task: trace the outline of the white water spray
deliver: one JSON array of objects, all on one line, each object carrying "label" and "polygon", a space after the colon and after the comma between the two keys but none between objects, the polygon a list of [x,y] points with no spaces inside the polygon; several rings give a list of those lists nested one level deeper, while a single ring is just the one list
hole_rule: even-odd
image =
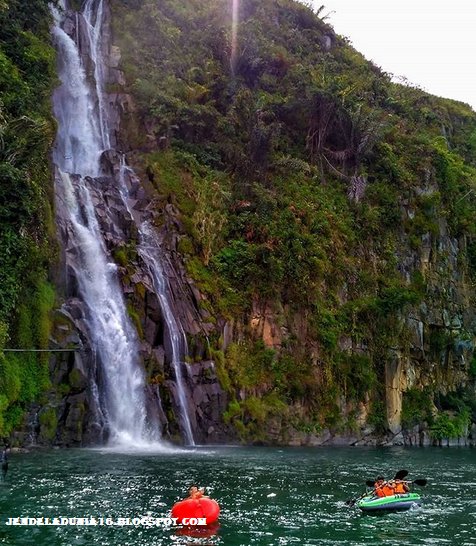
[{"label": "white water spray", "polygon": [[[114,264],[110,259],[96,216],[93,200],[92,181],[86,177],[96,178],[101,175],[100,159],[103,152],[110,148],[110,133],[105,94],[107,69],[103,57],[103,29],[105,13],[103,0],[86,0],[83,11],[89,55],[94,67],[94,76],[92,83],[88,80],[77,43],[62,29],[62,13],[53,8],[56,23],[53,30],[54,41],[58,52],[58,70],[62,84],[54,94],[54,112],[59,124],[54,156],[54,161],[57,168],[56,186],[57,198],[67,226],[66,252],[74,253],[73,265],[81,296],[86,305],[88,330],[100,363],[101,385],[93,384],[93,395],[98,404],[98,423],[109,427],[111,445],[134,445],[141,448],[159,440],[159,434],[148,428],[144,390],[145,378],[138,359],[138,342],[135,330],[130,322]],[[181,326],[173,315],[160,259],[160,247],[152,231],[138,221],[141,242],[139,251],[150,272],[162,309],[172,348],[172,365],[174,369],[182,429],[187,445],[194,445],[194,441],[183,382],[182,369],[188,370],[181,357],[186,351],[186,338]],[[127,191],[123,175],[126,169],[133,175],[123,160],[119,181],[121,194],[127,207]],[[76,27],[76,41],[80,32]]]},{"label": "white water spray", "polygon": [[[109,430],[109,440],[111,444],[139,445],[159,439],[158,433],[151,432],[147,426],[144,388],[145,378],[138,359],[138,339],[129,318],[117,276],[116,267],[109,257],[96,216],[89,179],[100,174],[100,158],[107,141],[102,130],[105,126],[97,112],[95,97],[101,93],[100,87],[93,89],[89,87],[78,47],[60,26],[60,18],[56,16],[57,23],[53,30],[54,41],[58,51],[59,74],[62,84],[56,91],[53,99],[55,115],[59,124],[54,160],[57,169],[56,184],[57,199],[64,216],[62,220],[67,226],[68,237],[66,253],[71,252],[74,257],[71,261],[74,267],[80,293],[87,310],[86,322],[88,331],[101,363],[101,408]],[[97,9],[97,18],[102,13],[102,9]]]},{"label": "white water spray", "polygon": [[91,47],[90,53],[92,61],[94,62],[94,77],[96,84],[98,100],[99,114],[99,122],[103,147],[105,149],[111,148],[105,97],[105,83],[106,69],[103,57],[101,44],[104,13],[104,5],[102,0],[97,5],[97,9],[95,13],[94,7],[97,2],[96,0],[87,0],[83,12],[84,17],[87,24],[87,30]]},{"label": "white water spray", "polygon": [[91,91],[86,82],[86,76],[80,60],[79,53],[75,43],[57,24],[53,30],[54,42],[58,52],[58,70],[62,84],[56,91],[54,95],[54,111],[58,124],[58,130],[54,155],[54,163],[64,172],[81,174],[85,176],[99,176],[99,159],[103,150],[99,133],[99,127]]},{"label": "white water spray", "polygon": [[[172,354],[172,360],[171,364],[174,370],[178,401],[176,401],[181,411],[180,417],[186,444],[190,446],[195,445],[188,409],[188,403],[184,387],[183,368],[188,372],[187,364],[181,357],[187,353],[187,342],[185,333],[179,321],[175,318],[170,301],[170,293],[163,268],[159,242],[156,234],[152,227],[146,223],[137,223],[140,237],[139,253],[148,268],[156,294],[159,299],[171,346]],[[127,186],[125,182],[126,175],[136,179],[135,174],[125,163],[125,159],[123,156],[120,170],[121,192],[124,203],[133,219],[133,213],[128,204],[127,191]]]},{"label": "white water spray", "polygon": [[141,236],[141,243],[138,249],[145,263],[148,264],[156,293],[159,298],[165,322],[168,330],[170,342],[172,347],[172,366],[175,372],[178,403],[181,409],[181,413],[182,427],[185,434],[185,438],[187,445],[195,445],[190,420],[187,409],[188,404],[184,387],[183,388],[184,381],[182,369],[188,365],[182,360],[181,355],[185,354],[185,348],[187,345],[186,337],[182,327],[173,314],[169,300],[165,277],[162,267],[155,233],[150,226],[143,225],[140,232]]}]

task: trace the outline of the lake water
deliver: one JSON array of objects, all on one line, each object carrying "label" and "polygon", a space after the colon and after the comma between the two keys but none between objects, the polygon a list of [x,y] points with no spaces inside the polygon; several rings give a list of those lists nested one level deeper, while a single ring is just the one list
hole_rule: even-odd
[{"label": "lake water", "polygon": [[[0,487],[0,544],[16,545],[74,546],[78,545],[119,546],[214,545],[219,546],[370,545],[476,545],[476,451],[469,448],[309,448],[272,448],[214,447],[156,453],[118,453],[105,450],[53,450],[11,455],[7,484]],[[195,483],[205,487],[209,495],[221,505],[220,526],[211,536],[187,536],[176,528],[132,526],[6,526],[5,522],[14,517],[74,517],[115,518],[168,517],[173,503],[184,497],[189,486]],[[365,489],[365,481],[381,474],[391,478],[398,469],[410,470],[409,478],[427,478],[428,486],[418,489],[424,500],[421,507],[410,511],[376,516],[363,514],[356,508],[346,507],[345,500],[360,495]]]}]

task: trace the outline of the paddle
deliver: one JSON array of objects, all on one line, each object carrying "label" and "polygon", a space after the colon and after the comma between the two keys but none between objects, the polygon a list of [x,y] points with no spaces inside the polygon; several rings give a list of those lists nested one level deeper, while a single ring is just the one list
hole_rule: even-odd
[{"label": "paddle", "polygon": [[[425,479],[416,479],[411,481],[403,480],[396,480],[399,481],[405,481],[405,483],[410,484],[414,484],[420,486],[426,486],[427,484],[427,480]],[[367,480],[365,484],[369,487],[374,487],[374,481],[370,480]]]},{"label": "paddle", "polygon": [[428,482],[427,481],[426,479],[417,479],[413,480],[406,483],[411,483],[420,486],[426,486]]},{"label": "paddle", "polygon": [[353,499],[348,499],[345,504],[348,506],[352,507],[353,506],[360,500],[364,498],[366,496],[370,494],[366,492],[365,493],[360,496],[360,497]]},{"label": "paddle", "polygon": [[[375,485],[374,481],[369,480],[365,482],[368,487],[373,487],[373,491],[369,493],[367,492],[366,492],[359,497],[353,499],[349,499],[346,501],[346,505],[350,506],[354,506],[357,502],[366,496],[374,493],[376,489],[374,488]],[[402,470],[397,471],[393,479],[394,480],[402,480],[410,473],[406,470],[402,469]]]},{"label": "paddle", "polygon": [[402,480],[410,473],[406,470],[399,470],[395,475],[393,479],[394,480]]},{"label": "paddle", "polygon": [[[398,471],[397,471],[392,481],[400,481],[404,479],[409,473],[407,470],[400,470]],[[376,482],[372,480],[368,480],[365,482],[368,487],[370,487],[374,488]]]}]

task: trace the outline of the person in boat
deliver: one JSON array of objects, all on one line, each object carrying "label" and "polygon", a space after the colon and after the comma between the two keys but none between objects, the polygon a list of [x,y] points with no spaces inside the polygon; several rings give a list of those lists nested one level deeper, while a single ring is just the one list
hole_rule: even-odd
[{"label": "person in boat", "polygon": [[410,490],[408,483],[402,480],[393,480],[388,482],[381,476],[379,476],[375,484],[375,494],[379,497],[384,497],[393,495],[398,494],[407,494]]},{"label": "person in boat", "polygon": [[198,487],[194,485],[190,487],[189,492],[189,497],[187,498],[197,500],[201,498],[204,494],[204,488],[198,489]]},{"label": "person in boat", "polygon": [[386,481],[384,477],[380,476],[378,476],[376,481],[374,485],[375,489],[375,494],[379,497],[384,497],[394,495],[394,489],[390,483]]},{"label": "person in boat", "polygon": [[383,488],[385,486],[386,482],[384,477],[382,476],[378,476],[374,485],[374,492],[376,496],[380,497],[384,497]]},{"label": "person in boat", "polygon": [[5,446],[3,450],[2,449],[1,457],[2,479],[4,481],[6,480],[6,476],[8,469],[8,463],[7,452],[8,446]]},{"label": "person in boat", "polygon": [[409,492],[410,490],[408,483],[402,480],[399,480],[391,482],[391,487],[393,487],[394,493],[392,494],[405,494]]}]

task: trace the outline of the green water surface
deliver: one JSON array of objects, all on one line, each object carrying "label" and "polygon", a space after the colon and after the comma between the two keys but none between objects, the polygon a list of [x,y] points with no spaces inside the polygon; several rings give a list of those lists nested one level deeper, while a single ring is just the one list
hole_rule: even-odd
[{"label": "green water surface", "polygon": [[[417,545],[422,544],[463,546],[476,545],[476,451],[468,448],[383,449],[365,448],[270,448],[214,447],[164,452],[122,453],[106,450],[53,450],[11,455],[7,484],[0,486],[0,544],[19,545],[71,546],[76,545],[125,546],[205,545],[230,546],[266,545],[272,546],[301,545]],[[186,490],[194,482],[203,487],[221,505],[220,528],[210,536],[187,536],[175,528],[91,526],[12,527],[4,524],[10,517],[75,517],[116,518],[167,517],[174,502],[185,496]],[[357,509],[346,506],[345,501],[362,493],[365,481],[381,474],[390,477],[398,469],[409,469],[411,478],[428,478],[428,487],[418,489],[424,502],[420,508],[406,512],[366,516]]]}]

